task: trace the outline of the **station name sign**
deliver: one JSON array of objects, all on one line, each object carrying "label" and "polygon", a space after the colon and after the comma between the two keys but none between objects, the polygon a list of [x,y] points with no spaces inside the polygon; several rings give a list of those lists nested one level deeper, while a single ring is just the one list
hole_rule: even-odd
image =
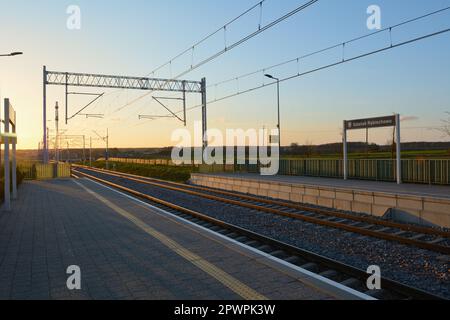
[{"label": "station name sign", "polygon": [[345,121],[345,129],[348,130],[365,129],[372,128],[389,127],[396,126],[396,117],[394,114],[393,116],[381,117],[364,119]]}]

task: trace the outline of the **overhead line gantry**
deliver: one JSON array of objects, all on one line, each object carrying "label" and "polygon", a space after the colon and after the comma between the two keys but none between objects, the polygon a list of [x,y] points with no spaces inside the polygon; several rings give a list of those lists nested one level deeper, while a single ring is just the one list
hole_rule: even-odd
[{"label": "overhead line gantry", "polygon": [[[174,92],[181,92],[184,110],[186,110],[186,93],[200,93],[202,104],[202,119],[203,147],[206,147],[208,142],[206,133],[207,129],[206,88],[206,79],[204,78],[199,81],[180,80],[156,78],[109,75],[48,71],[44,65],[43,70],[43,128],[44,146],[43,159],[45,163],[49,161],[48,153],[47,132],[47,85],[65,86],[65,121],[66,123],[75,116],[86,115],[80,113],[95,101],[104,95],[104,93],[100,94],[69,92],[69,87],[75,87],[113,89],[157,91]],[[72,116],[69,116],[69,106],[68,97],[72,94],[77,94],[94,95],[96,98]],[[186,112],[184,112],[184,119],[176,117],[186,125]]]}]

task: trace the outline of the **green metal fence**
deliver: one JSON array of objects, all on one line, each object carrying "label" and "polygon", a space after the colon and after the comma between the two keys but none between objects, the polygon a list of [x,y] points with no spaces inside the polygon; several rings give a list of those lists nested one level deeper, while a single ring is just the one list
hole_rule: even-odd
[{"label": "green metal fence", "polygon": [[70,169],[70,164],[62,163],[57,164],[55,163],[44,164],[38,161],[20,161],[18,164],[18,169],[23,175],[25,180],[43,180],[57,178],[69,178],[71,174]]},{"label": "green metal fence", "polygon": [[[408,183],[450,185],[450,159],[425,159],[423,160],[413,159],[402,160],[402,182]],[[295,159],[291,160],[280,160],[280,164],[279,175],[301,176],[335,178],[343,178],[343,160],[339,159]],[[393,182],[396,181],[396,160],[386,159],[350,159],[348,165],[349,172],[348,176],[351,179]],[[254,165],[235,165],[235,172],[259,173],[259,167]],[[216,172],[221,167],[216,167]]]},{"label": "green metal fence", "polygon": [[[436,184],[445,185],[450,185],[450,159],[406,159],[402,161],[402,180],[406,183]],[[285,175],[336,178],[343,178],[343,159],[285,159],[280,161],[279,175]],[[396,160],[390,159],[350,159],[348,163],[349,179],[396,182]],[[187,164],[200,172],[205,173],[235,172],[246,173],[260,173],[260,165],[243,164],[227,165],[199,165]],[[176,166],[176,164],[167,159],[143,159],[109,158],[113,162],[120,162],[134,164],[159,165]]]},{"label": "green metal fence", "polygon": [[38,162],[40,161],[24,161],[22,160],[17,163],[18,170],[23,174],[25,180],[31,180],[35,179],[36,175],[36,164],[40,163]]},{"label": "green metal fence", "polygon": [[[109,158],[110,163],[111,162],[115,162],[133,164],[153,165],[170,166],[179,166],[181,165],[175,163],[169,159],[148,159],[126,158]],[[191,164],[187,163],[189,164],[183,164],[180,166],[195,166],[192,162]],[[105,161],[104,157],[97,160],[100,161]]]}]

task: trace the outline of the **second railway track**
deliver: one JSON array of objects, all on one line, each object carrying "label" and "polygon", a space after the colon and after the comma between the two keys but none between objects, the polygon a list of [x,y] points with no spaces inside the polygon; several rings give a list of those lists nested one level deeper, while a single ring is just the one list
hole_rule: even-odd
[{"label": "second railway track", "polygon": [[300,220],[322,226],[335,228],[371,237],[400,243],[445,254],[450,255],[450,233],[442,230],[398,223],[374,218],[367,216],[361,216],[348,213],[281,201],[203,187],[164,181],[152,178],[142,177],[130,174],[114,172],[106,170],[77,166],[78,170],[86,170],[136,182],[187,194],[263,212]]}]

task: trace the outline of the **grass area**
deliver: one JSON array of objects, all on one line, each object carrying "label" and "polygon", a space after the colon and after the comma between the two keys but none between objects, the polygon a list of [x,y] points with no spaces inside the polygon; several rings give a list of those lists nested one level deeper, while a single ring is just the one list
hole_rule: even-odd
[{"label": "grass area", "polygon": [[[164,180],[178,182],[184,182],[188,181],[193,170],[191,167],[172,166],[168,166],[133,164],[114,162],[109,162],[110,169],[115,171],[132,174]],[[106,164],[105,161],[100,161],[93,163],[93,167],[105,169]]]}]

